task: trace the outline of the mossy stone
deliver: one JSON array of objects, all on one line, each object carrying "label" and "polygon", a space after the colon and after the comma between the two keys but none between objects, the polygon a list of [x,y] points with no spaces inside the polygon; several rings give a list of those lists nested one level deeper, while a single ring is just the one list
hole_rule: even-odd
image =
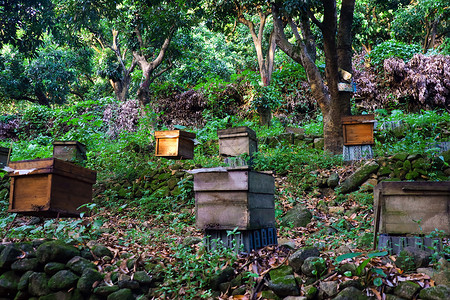
[{"label": "mossy stone", "polygon": [[40,262],[44,264],[50,262],[50,261],[54,262],[58,262],[65,263],[74,257],[80,254],[79,250],[73,246],[64,243],[60,241],[49,241],[51,242],[46,242],[41,245],[37,248],[36,255]]},{"label": "mossy stone", "polygon": [[72,287],[75,287],[79,278],[79,276],[78,276],[69,270],[61,270],[54,275],[49,279],[48,284],[49,288],[53,290],[63,290],[68,289]]},{"label": "mossy stone", "polygon": [[130,289],[121,289],[108,295],[107,300],[133,300],[135,299]]},{"label": "mossy stone", "polygon": [[420,299],[429,300],[435,300],[450,299],[450,287],[443,285],[439,285],[437,286],[431,287],[423,289],[420,291],[419,296]]},{"label": "mossy stone", "polygon": [[0,276],[0,289],[11,291],[17,291],[18,289],[18,283],[20,279],[20,277],[16,272],[12,271],[7,271]]},{"label": "mossy stone", "polygon": [[408,153],[404,152],[403,153],[399,153],[395,154],[392,158],[393,160],[404,161],[406,160],[409,155]]},{"label": "mossy stone", "polygon": [[65,268],[65,264],[56,262],[48,262],[44,267],[44,272],[50,276],[55,274],[59,271],[63,270]]},{"label": "mossy stone", "polygon": [[172,176],[171,173],[162,173],[164,174],[160,174],[158,177],[159,182],[160,181],[164,181],[169,179]]}]

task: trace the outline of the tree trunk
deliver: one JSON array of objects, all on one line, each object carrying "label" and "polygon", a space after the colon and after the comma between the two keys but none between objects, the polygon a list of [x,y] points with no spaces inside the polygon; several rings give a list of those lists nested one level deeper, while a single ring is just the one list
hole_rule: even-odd
[{"label": "tree trunk", "polygon": [[[323,114],[324,145],[325,151],[335,154],[342,154],[343,138],[343,132],[341,122],[341,117],[350,113],[350,103],[351,93],[338,91],[338,84],[340,80],[339,73],[339,68],[351,73],[351,25],[353,21],[353,13],[355,0],[343,0],[342,5],[339,28],[337,26],[337,18],[336,1],[332,0],[323,0],[324,12],[324,17],[322,22],[318,21],[311,12],[308,14],[310,19],[317,25],[322,32],[324,43],[324,51],[326,64],[325,73],[327,81],[326,85],[310,53],[311,51],[305,43],[306,37],[301,37],[293,20],[288,16],[288,22],[296,38],[296,45],[291,44],[287,39],[284,33],[283,23],[279,15],[279,7],[273,5],[274,26],[277,36],[277,44],[280,48],[283,51],[295,61],[301,64],[305,69],[312,93],[318,104]],[[309,24],[302,24],[301,28],[306,28]],[[307,32],[303,29],[303,33]]]},{"label": "tree trunk", "polygon": [[[262,86],[269,86],[270,84],[273,71],[274,63],[274,57],[277,44],[276,43],[276,35],[273,29],[271,33],[269,39],[269,45],[265,57],[262,45],[264,35],[264,29],[267,19],[268,15],[260,11],[259,14],[260,21],[259,28],[257,33],[255,29],[255,25],[250,21],[246,19],[242,13],[238,12],[238,21],[248,27],[252,38],[257,56],[258,65],[261,79]],[[261,106],[256,108],[260,118],[260,124],[264,126],[269,126],[272,118],[272,113],[270,108]]]}]

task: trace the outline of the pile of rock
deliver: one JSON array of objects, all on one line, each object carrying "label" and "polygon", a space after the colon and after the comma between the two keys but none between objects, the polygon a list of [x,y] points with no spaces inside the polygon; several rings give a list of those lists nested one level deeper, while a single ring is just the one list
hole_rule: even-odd
[{"label": "pile of rock", "polygon": [[[316,247],[306,247],[298,250],[289,256],[288,263],[271,270],[264,276],[263,285],[260,286],[262,299],[283,299],[287,300],[330,299],[338,300],[349,299],[375,299],[375,296],[368,296],[376,287],[373,283],[373,279],[378,275],[372,276],[370,264],[359,272],[357,262],[350,260],[344,260],[339,263],[320,253]],[[428,266],[430,262],[428,253],[424,255],[424,251],[416,249],[406,249],[398,257],[397,261],[388,262],[403,270],[408,270],[417,276],[410,276],[411,280],[394,280],[388,285],[383,285],[383,291],[386,295],[386,299],[408,299],[441,300],[450,299],[450,262],[442,258],[433,268]],[[227,268],[212,281],[211,288],[231,296],[242,295],[247,291],[243,286],[239,286],[242,277],[233,277],[233,269]],[[433,284],[424,284],[424,277],[428,282]],[[413,265],[413,269],[404,264]],[[253,292],[260,292],[254,288]]]},{"label": "pile of rock", "polygon": [[[80,248],[57,241],[49,241],[37,240],[32,242],[5,244],[0,244],[0,296],[10,299],[29,299],[33,298],[46,299],[134,299],[139,295],[145,295],[152,286],[152,277],[144,270],[136,271],[132,277],[120,272],[120,266],[112,267],[109,278],[104,278],[105,274],[100,273],[97,266],[94,262],[98,259],[111,260],[114,256],[107,247],[95,243],[91,248]],[[118,261],[119,266],[124,261]]]}]

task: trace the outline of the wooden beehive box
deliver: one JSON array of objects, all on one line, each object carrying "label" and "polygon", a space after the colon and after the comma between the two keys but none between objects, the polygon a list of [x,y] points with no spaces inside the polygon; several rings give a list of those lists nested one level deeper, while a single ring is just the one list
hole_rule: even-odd
[{"label": "wooden beehive box", "polygon": [[217,131],[218,135],[219,143],[219,154],[223,156],[239,156],[243,154],[251,155],[257,151],[257,144],[256,133],[251,129],[245,126],[241,126]]},{"label": "wooden beehive box", "polygon": [[70,162],[77,163],[81,163],[87,159],[86,154],[86,146],[78,141],[53,141],[53,157]]},{"label": "wooden beehive box", "polygon": [[342,117],[343,132],[344,138],[344,145],[348,146],[355,145],[370,145],[374,144],[374,126],[375,120],[373,114],[367,114],[369,115],[364,115],[346,116]]},{"label": "wooden beehive box", "polygon": [[0,147],[0,168],[2,168],[6,166],[7,164],[9,152],[9,149],[4,147]]},{"label": "wooden beehive box", "polygon": [[209,172],[207,169],[194,175],[194,186],[196,206],[196,224],[199,229],[231,229],[247,230],[271,227],[275,227],[274,202],[274,180],[273,175],[252,171],[247,167],[226,170],[225,171],[215,172]]},{"label": "wooden beehive box", "polygon": [[7,173],[11,178],[9,212],[30,215],[49,217],[54,217],[58,216],[62,217],[79,216],[81,211],[77,209],[82,205],[92,201],[92,186],[96,181],[96,172],[66,161],[54,158],[42,159],[23,161],[10,162],[8,166],[15,171]]},{"label": "wooden beehive box", "polygon": [[413,234],[416,235],[428,234],[435,230],[442,230],[448,235],[450,235],[450,182],[426,182],[382,182],[377,185],[374,190],[375,216],[375,232],[397,235]]},{"label": "wooden beehive box", "polygon": [[196,136],[194,133],[192,133],[180,130],[170,130],[166,131],[155,131],[156,146],[155,155],[159,157],[162,157],[170,159],[192,159],[194,156],[194,140]]}]

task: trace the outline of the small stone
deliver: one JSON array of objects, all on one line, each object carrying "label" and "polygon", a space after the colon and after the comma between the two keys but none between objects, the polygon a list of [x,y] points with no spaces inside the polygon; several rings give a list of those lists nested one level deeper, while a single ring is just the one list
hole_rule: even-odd
[{"label": "small stone", "polygon": [[35,272],[29,276],[28,292],[32,295],[35,296],[42,296],[46,295],[50,293],[50,290],[48,286],[48,279],[45,273]]},{"label": "small stone", "polygon": [[134,274],[133,279],[134,280],[136,281],[140,284],[145,285],[149,285],[152,281],[152,277],[145,271],[138,271]]},{"label": "small stone", "polygon": [[333,300],[366,300],[369,298],[363,294],[360,290],[356,288],[351,286],[352,287],[348,287],[342,290]]},{"label": "small stone", "polygon": [[293,269],[295,273],[299,273],[304,262],[308,257],[317,257],[321,254],[320,253],[318,249],[314,247],[306,247],[298,250],[291,255],[288,260],[289,264]]},{"label": "small stone", "polygon": [[306,275],[306,276],[319,278],[326,270],[327,268],[325,260],[319,257],[308,257],[304,262],[301,268],[302,273]]},{"label": "small stone", "polygon": [[104,285],[106,286],[101,286],[94,289],[94,294],[104,297],[106,297],[111,294],[119,290],[119,287],[116,285],[110,286]]},{"label": "small stone", "polygon": [[304,227],[309,223],[310,223],[312,218],[312,214],[308,209],[304,208],[299,205],[298,205],[293,208],[287,212],[285,216],[281,218],[281,226],[290,227]]},{"label": "small stone", "polygon": [[0,255],[0,269],[4,268],[5,269],[10,267],[12,263],[16,261],[23,254],[21,250],[15,247],[15,245],[7,245],[3,250]]},{"label": "small stone", "polygon": [[319,289],[323,291],[328,297],[334,297],[338,292],[338,283],[334,281],[330,281],[326,282],[323,281],[319,283]]},{"label": "small stone", "polygon": [[92,253],[97,257],[101,257],[106,256],[113,257],[113,255],[111,251],[105,246],[101,244],[96,244],[91,247],[91,249]]},{"label": "small stone", "polygon": [[103,275],[97,271],[89,268],[84,270],[80,278],[77,283],[77,288],[84,294],[88,294],[91,292],[93,284],[97,281],[99,281],[103,280]]},{"label": "small stone", "polygon": [[58,262],[65,263],[74,257],[79,255],[80,251],[76,248],[74,246],[68,245],[60,241],[49,241],[51,242],[46,242],[42,244],[37,248],[36,253],[37,257],[41,263],[45,264],[51,261],[54,262]]}]

